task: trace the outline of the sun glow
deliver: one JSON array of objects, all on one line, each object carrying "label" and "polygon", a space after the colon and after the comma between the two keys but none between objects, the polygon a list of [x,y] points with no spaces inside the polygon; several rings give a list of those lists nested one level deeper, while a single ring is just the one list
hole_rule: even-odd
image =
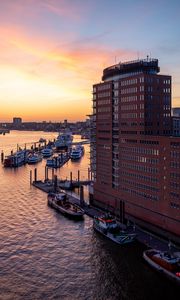
[{"label": "sun glow", "polygon": [[[74,1],[64,0],[43,1],[39,0],[24,1],[20,0],[13,1],[12,0],[1,1],[0,18],[0,48],[0,94],[1,108],[0,121],[12,121],[13,116],[18,115],[25,121],[47,120],[58,121],[66,119],[70,121],[84,120],[92,111],[92,85],[100,81],[103,69],[117,62],[137,59],[137,51],[142,47],[141,57],[147,55],[153,45],[154,39],[157,45],[155,47],[159,59],[163,58],[164,62],[169,61],[168,74],[172,75],[173,81],[173,106],[180,106],[179,69],[178,58],[171,61],[169,54],[177,49],[169,43],[163,47],[164,40],[158,38],[166,32],[163,27],[156,25],[155,33],[162,29],[159,35],[153,36],[153,40],[143,31],[144,25],[139,31],[139,21],[146,22],[146,15],[148,23],[149,9],[147,15],[140,6],[144,19],[134,19],[134,10],[132,16],[134,26],[127,22],[126,13],[119,18],[120,11],[107,2],[104,8],[104,17],[97,18],[100,11],[98,1],[82,1],[81,5],[71,3]],[[120,22],[127,29],[128,35],[123,30],[119,31]],[[172,30],[171,38],[176,30]],[[107,26],[107,17],[110,21]],[[131,31],[134,30],[134,39]],[[113,13],[111,18],[110,12]]]}]

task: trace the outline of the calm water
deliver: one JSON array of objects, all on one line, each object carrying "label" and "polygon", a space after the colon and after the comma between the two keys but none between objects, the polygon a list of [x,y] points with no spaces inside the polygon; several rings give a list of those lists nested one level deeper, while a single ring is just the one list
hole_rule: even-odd
[{"label": "calm water", "polygon": [[[29,172],[35,167],[27,165],[16,169],[5,169],[0,165],[0,299],[24,299],[65,299],[69,300],[84,299],[131,299],[175,299],[179,290],[167,280],[163,279],[146,265],[142,258],[143,246],[137,243],[131,245],[119,246],[105,239],[92,230],[92,219],[86,216],[84,221],[75,222],[64,217],[51,208],[47,206],[46,194],[29,185]],[[22,132],[12,131],[11,133],[0,137],[0,149],[9,154],[12,149],[16,150],[17,142],[21,146],[29,142],[38,141],[41,136],[50,139],[57,137],[57,133],[31,132]],[[85,145],[85,154],[80,162],[69,162],[61,169],[57,171],[58,176],[62,178],[69,177],[69,172],[73,171],[73,177],[77,179],[77,170],[81,170],[81,179],[87,179],[89,159],[89,146]],[[39,179],[44,179],[45,159],[37,165]]]}]

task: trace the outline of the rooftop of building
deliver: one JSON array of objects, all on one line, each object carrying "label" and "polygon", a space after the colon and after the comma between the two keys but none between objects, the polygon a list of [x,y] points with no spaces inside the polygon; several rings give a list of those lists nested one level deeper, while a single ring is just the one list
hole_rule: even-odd
[{"label": "rooftop of building", "polygon": [[160,72],[160,69],[158,65],[158,59],[149,58],[149,56],[148,55],[146,59],[139,59],[137,60],[120,63],[113,65],[103,70],[103,75],[102,80],[104,81],[115,76],[126,74],[139,73],[143,72],[144,73],[156,74],[156,73]]}]

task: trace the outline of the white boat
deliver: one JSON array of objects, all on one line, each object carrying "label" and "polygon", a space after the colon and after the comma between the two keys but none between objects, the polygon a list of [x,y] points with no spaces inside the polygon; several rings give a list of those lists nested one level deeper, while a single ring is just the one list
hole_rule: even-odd
[{"label": "white boat", "polygon": [[150,266],[170,279],[180,285],[180,257],[176,257],[175,254],[173,254],[169,252],[165,252],[154,249],[150,249],[143,252],[143,257]]},{"label": "white boat", "polygon": [[68,131],[67,132],[61,133],[60,132],[55,142],[55,146],[57,150],[66,149],[67,149],[72,145],[73,137],[72,133]]},{"label": "white boat", "polygon": [[66,216],[75,219],[82,219],[85,212],[84,211],[81,207],[77,205],[70,202],[69,201],[67,195],[64,193],[49,193],[48,196],[48,205],[54,208]]},{"label": "white boat", "polygon": [[39,153],[35,153],[30,155],[29,156],[27,160],[27,163],[30,164],[35,164],[41,161],[42,161],[42,155]]},{"label": "white boat", "polygon": [[4,162],[4,167],[17,167],[21,166],[27,162],[28,150],[20,150],[16,152],[16,153],[6,156]]},{"label": "white boat", "polygon": [[41,152],[43,156],[44,157],[48,157],[52,156],[53,152],[52,148],[44,148]]},{"label": "white boat", "polygon": [[99,217],[94,217],[93,224],[94,229],[101,233],[101,234],[105,236],[111,240],[119,244],[124,244],[129,243],[134,241],[136,237],[136,235],[135,233],[131,233],[125,230],[122,230],[119,225],[113,217],[109,214],[106,214]]},{"label": "white boat", "polygon": [[83,156],[84,152],[84,147],[81,145],[77,145],[73,147],[70,154],[70,158],[73,160],[77,160],[81,158]]}]

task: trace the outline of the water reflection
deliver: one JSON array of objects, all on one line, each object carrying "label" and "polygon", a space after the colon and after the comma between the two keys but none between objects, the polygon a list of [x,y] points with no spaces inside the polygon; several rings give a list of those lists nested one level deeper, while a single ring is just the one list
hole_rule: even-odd
[{"label": "water reflection", "polygon": [[[87,215],[83,222],[75,222],[66,218],[47,205],[47,195],[29,184],[29,171],[35,167],[26,165],[16,169],[5,169],[0,166],[0,209],[1,213],[0,224],[0,259],[1,263],[0,274],[0,299],[26,300],[43,299],[56,299],[79,300],[90,299],[94,300],[135,299],[172,299],[178,291],[173,285],[163,279],[146,265],[142,259],[143,246],[137,243],[131,245],[119,246],[108,240],[92,230],[92,220]],[[33,132],[27,133],[13,132],[0,139],[1,148],[8,153],[11,149],[15,149],[17,140],[23,142],[32,141],[32,137],[37,140],[41,137],[48,137],[41,133]],[[68,177],[71,170],[76,178],[79,167],[82,175],[86,178],[89,160],[89,149],[87,144],[84,158],[77,164],[70,161],[61,169],[57,170],[57,174],[62,178]],[[40,180],[44,178],[45,159],[38,166],[38,176]]]}]

